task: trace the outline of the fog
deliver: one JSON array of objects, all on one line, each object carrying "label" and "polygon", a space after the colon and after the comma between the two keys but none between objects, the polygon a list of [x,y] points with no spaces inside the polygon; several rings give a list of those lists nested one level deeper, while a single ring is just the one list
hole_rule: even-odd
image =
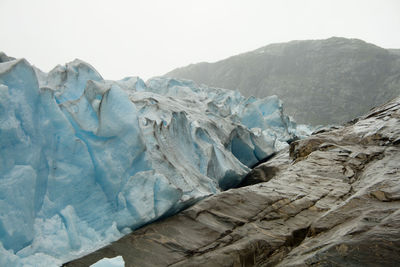
[{"label": "fog", "polygon": [[120,79],[126,76],[139,76],[145,79],[154,76],[163,74],[175,68],[203,61],[213,62],[236,54],[245,52],[272,43],[303,39],[321,39],[337,36],[361,39],[386,48],[400,48],[400,1],[392,0],[351,1],[347,0],[324,1],[318,0],[301,1],[229,0],[205,0],[201,1],[185,0],[149,0],[137,1],[73,0],[65,1],[43,0],[32,1],[26,0],[0,0],[0,50],[11,56],[27,58],[30,62],[43,70],[48,71],[55,66],[79,58],[90,63],[107,79]]}]

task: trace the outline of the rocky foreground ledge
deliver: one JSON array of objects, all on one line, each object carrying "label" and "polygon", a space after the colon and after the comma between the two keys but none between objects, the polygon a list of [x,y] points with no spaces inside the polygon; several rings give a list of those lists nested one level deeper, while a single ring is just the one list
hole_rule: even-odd
[{"label": "rocky foreground ledge", "polygon": [[126,266],[342,266],[400,266],[400,97],[383,106],[373,109],[370,113],[346,126],[338,128],[323,130],[307,139],[292,143],[290,149],[282,151],[269,161],[255,168],[248,176],[248,182],[257,184],[229,190],[204,200],[177,215],[144,227],[121,239],[87,256],[65,264],[65,266],[88,266],[104,257],[123,256]]}]

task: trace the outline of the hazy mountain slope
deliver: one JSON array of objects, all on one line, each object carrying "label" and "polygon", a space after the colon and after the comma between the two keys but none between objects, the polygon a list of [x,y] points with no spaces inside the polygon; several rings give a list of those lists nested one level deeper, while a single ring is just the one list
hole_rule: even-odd
[{"label": "hazy mountain slope", "polygon": [[284,101],[287,112],[295,117],[298,122],[316,124],[341,123],[364,113],[374,106],[381,104],[394,97],[400,93],[400,54],[398,49],[387,50],[360,40],[334,37],[324,40],[291,41],[287,43],[273,44],[214,63],[199,63],[176,69],[164,76],[190,79],[207,85],[238,90],[245,95],[252,95],[260,97],[276,94]]},{"label": "hazy mountain slope", "polygon": [[400,55],[400,49],[389,49],[388,48],[389,52],[393,53],[397,55]]}]

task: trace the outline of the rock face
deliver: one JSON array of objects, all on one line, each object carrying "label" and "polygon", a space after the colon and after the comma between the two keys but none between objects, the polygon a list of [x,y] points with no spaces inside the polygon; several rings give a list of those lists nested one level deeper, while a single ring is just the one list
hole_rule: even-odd
[{"label": "rock face", "polygon": [[239,90],[242,94],[263,97],[275,94],[284,101],[286,111],[295,118],[297,122],[311,124],[330,124],[343,123],[353,118],[366,113],[371,108],[384,103],[400,94],[400,54],[398,49],[384,49],[360,40],[334,37],[324,40],[291,41],[287,43],[273,44],[214,63],[199,63],[176,69],[165,75],[169,77],[184,78],[189,79],[212,86]]},{"label": "rock face", "polygon": [[250,182],[265,181],[254,185],[229,190],[204,200],[177,215],[144,227],[108,246],[85,257],[66,264],[66,266],[87,266],[104,257],[123,256],[127,266],[347,266],[399,266],[400,260],[400,126],[400,97],[376,109],[345,127],[322,130],[307,139],[293,142],[290,148],[282,151],[269,161],[255,168],[249,176]]}]

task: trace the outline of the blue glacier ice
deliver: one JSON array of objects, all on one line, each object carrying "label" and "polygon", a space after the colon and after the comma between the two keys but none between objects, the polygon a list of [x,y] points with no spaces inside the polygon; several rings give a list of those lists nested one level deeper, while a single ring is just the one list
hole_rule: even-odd
[{"label": "blue glacier ice", "polygon": [[117,81],[104,80],[94,68],[82,61],[76,60],[63,66],[58,66],[48,73],[44,73],[23,59],[15,59],[2,56],[0,62],[0,266],[56,266],[92,251],[130,232],[134,229],[162,217],[170,215],[208,196],[237,185],[255,163],[287,145],[287,141],[296,137],[297,125],[283,113],[281,100],[274,96],[263,99],[245,98],[236,91],[200,86],[191,81],[171,79],[163,77],[153,78],[146,82],[136,77],[130,77]]}]

